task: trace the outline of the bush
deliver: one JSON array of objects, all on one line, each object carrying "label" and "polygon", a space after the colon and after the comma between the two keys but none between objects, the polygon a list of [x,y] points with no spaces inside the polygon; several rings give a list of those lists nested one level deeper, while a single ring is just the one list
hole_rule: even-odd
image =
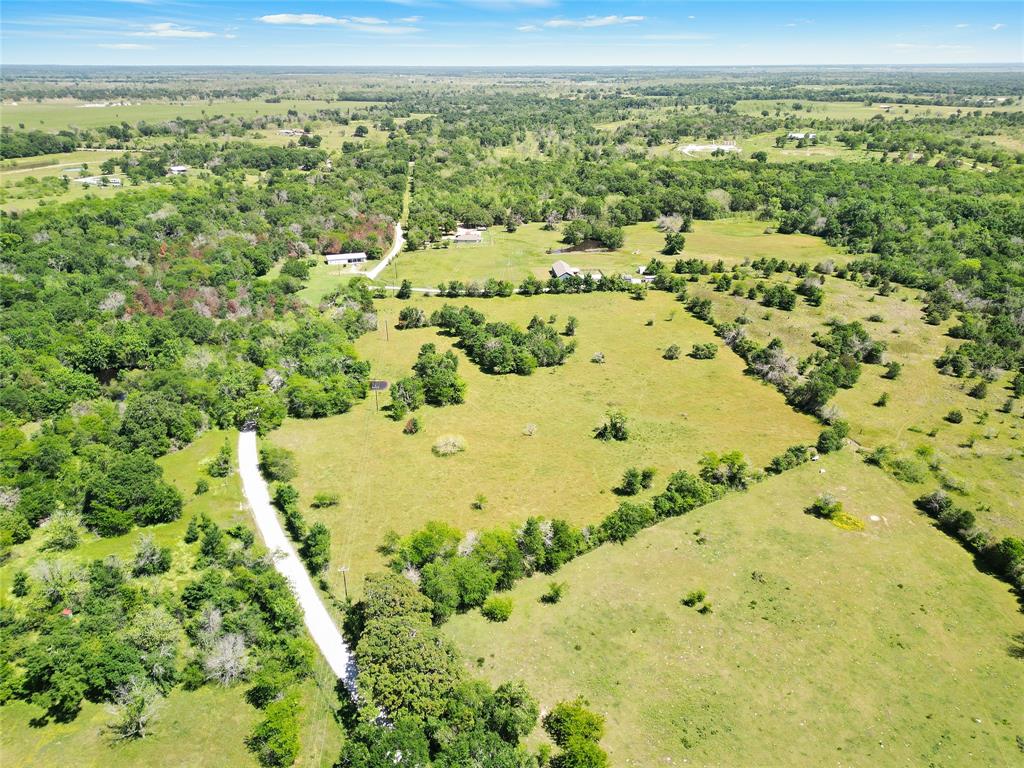
[{"label": "bush", "polygon": [[258,724],[247,740],[247,746],[255,753],[260,764],[268,768],[284,768],[294,763],[299,751],[299,716],[302,710],[298,700],[298,694],[293,692],[267,706],[265,719]]},{"label": "bush", "polygon": [[443,435],[436,440],[432,447],[432,452],[439,457],[445,457],[457,454],[466,450],[466,442],[463,437],[456,435]]},{"label": "bush", "polygon": [[619,507],[602,521],[598,529],[601,539],[622,543],[638,534],[644,528],[652,524],[656,520],[654,510],[649,506],[627,502],[623,502]]},{"label": "bush", "polygon": [[403,434],[410,435],[417,434],[421,428],[421,423],[417,417],[413,417],[408,420],[403,428]]},{"label": "bush", "polygon": [[980,381],[972,387],[968,392],[969,396],[976,399],[983,400],[987,396],[988,390],[987,383],[984,381]]},{"label": "bush", "polygon": [[600,440],[607,441],[613,440],[618,441],[627,441],[629,434],[627,420],[624,414],[620,411],[609,411],[605,423],[594,429],[595,437]]},{"label": "bush", "polygon": [[694,359],[712,359],[716,357],[718,348],[716,344],[712,343],[707,343],[703,344],[694,344],[691,351],[690,356]]},{"label": "bush", "polygon": [[844,442],[849,432],[849,426],[847,422],[843,421],[837,421],[831,426],[822,431],[819,435],[817,442],[817,449],[820,453],[825,454],[841,450],[844,445]]},{"label": "bush", "polygon": [[693,607],[702,602],[706,599],[706,592],[701,589],[690,592],[680,600],[682,604],[687,607]]},{"label": "bush", "polygon": [[962,412],[958,409],[951,409],[945,417],[946,421],[953,424],[960,424],[963,420],[963,416]]},{"label": "bush", "polygon": [[207,473],[212,477],[220,478],[227,477],[230,473],[231,469],[232,453],[230,442],[226,439],[215,457],[207,466]]},{"label": "bush", "polygon": [[202,495],[208,492],[210,488],[210,482],[205,478],[201,478],[197,480],[194,492],[195,495]]},{"label": "bush", "polygon": [[891,361],[885,365],[886,371],[881,375],[886,379],[893,380],[899,377],[902,370],[902,366],[899,362]]},{"label": "bush", "polygon": [[636,495],[642,488],[642,475],[640,470],[635,467],[631,467],[626,470],[618,487],[613,490],[620,495],[629,496]]},{"label": "bush", "polygon": [[598,364],[603,364],[605,361],[605,356],[603,352],[597,352],[591,357],[590,362]]},{"label": "bush", "polygon": [[562,598],[567,588],[566,582],[557,582],[553,581],[548,584],[546,592],[540,598],[541,602],[549,604],[557,604]]},{"label": "bush", "polygon": [[338,505],[340,501],[340,497],[339,494],[330,492],[322,492],[315,494],[310,506],[314,508],[324,508]]},{"label": "bush", "polygon": [[679,346],[675,344],[672,344],[664,350],[662,357],[667,360],[675,360],[679,358],[681,354],[681,350]]},{"label": "bush", "polygon": [[843,505],[835,497],[828,493],[823,493],[804,511],[807,513],[820,518],[832,520],[838,517],[843,512]]},{"label": "bush", "polygon": [[874,405],[877,407],[887,407],[889,400],[889,393],[882,393],[879,398],[875,401]]},{"label": "bush", "polygon": [[489,620],[493,622],[502,622],[507,621],[511,614],[513,609],[513,603],[511,598],[492,596],[485,601],[481,609],[481,613]]},{"label": "bush", "polygon": [[604,736],[604,717],[585,708],[586,701],[581,697],[571,702],[559,702],[543,719],[543,728],[558,746],[565,747],[572,739],[582,739],[588,741],[595,742]]},{"label": "bush", "polygon": [[259,450],[259,467],[266,480],[286,482],[294,478],[297,473],[294,456],[292,452],[284,448],[268,443],[263,443]]}]

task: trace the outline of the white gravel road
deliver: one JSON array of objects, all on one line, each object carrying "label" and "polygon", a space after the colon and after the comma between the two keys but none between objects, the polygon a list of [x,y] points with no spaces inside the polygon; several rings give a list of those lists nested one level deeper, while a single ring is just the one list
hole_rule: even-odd
[{"label": "white gravel road", "polygon": [[382,271],[387,267],[390,262],[400,251],[404,244],[403,230],[400,223],[395,222],[395,238],[391,249],[374,268],[364,273],[370,280],[376,280]]},{"label": "white gravel road", "polygon": [[351,694],[355,696],[355,661],[342,635],[323,603],[294,547],[283,529],[271,502],[268,487],[259,470],[258,463],[257,437],[255,431],[242,431],[239,436],[238,449],[239,469],[245,495],[260,533],[268,549],[275,554],[275,567],[290,583],[303,612],[305,624],[312,638],[336,676],[341,679]]}]

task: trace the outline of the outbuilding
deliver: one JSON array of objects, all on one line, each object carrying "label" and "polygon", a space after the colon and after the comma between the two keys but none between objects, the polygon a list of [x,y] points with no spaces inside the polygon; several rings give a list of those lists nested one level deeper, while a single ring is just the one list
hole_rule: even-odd
[{"label": "outbuilding", "polygon": [[566,279],[580,275],[580,269],[571,266],[566,262],[562,260],[558,260],[552,264],[550,271],[551,275],[556,279]]},{"label": "outbuilding", "polygon": [[325,263],[329,265],[347,265],[368,262],[368,255],[363,252],[353,252],[349,253],[325,254],[324,259]]}]

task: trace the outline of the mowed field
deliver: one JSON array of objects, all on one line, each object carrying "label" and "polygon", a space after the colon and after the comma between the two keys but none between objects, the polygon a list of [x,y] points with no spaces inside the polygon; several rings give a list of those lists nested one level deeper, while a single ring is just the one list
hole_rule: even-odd
[{"label": "mowed field", "polygon": [[[979,521],[998,535],[1024,536],[1024,507],[1019,496],[1024,484],[1024,404],[1015,400],[1009,413],[1001,410],[1010,394],[1008,373],[989,386],[986,398],[976,399],[966,393],[977,381],[941,375],[933,363],[947,346],[961,343],[945,334],[953,319],[938,327],[925,324],[917,291],[901,287],[888,296],[877,295],[877,290],[834,277],[825,280],[826,299],[821,307],[810,307],[801,298],[793,312],[769,309],[750,299],[716,291],[703,280],[689,285],[689,293],[713,300],[715,320],[728,321],[744,316],[748,334],[761,344],[780,337],[787,351],[801,359],[818,349],[811,339],[815,331],[825,332],[827,320],[860,321],[872,337],[887,344],[886,360],[900,362],[903,371],[895,381],[882,378],[883,366],[865,365],[858,383],[851,389],[841,389],[832,401],[852,427],[851,437],[870,449],[888,445],[907,458],[916,454],[922,466],[934,465],[925,482],[909,486],[917,496],[935,489],[942,482],[963,489],[954,495],[958,504],[977,510]],[[951,424],[943,418],[954,408],[965,416],[960,424]],[[772,278],[795,287],[801,281],[790,274]],[[876,405],[883,393],[888,395],[887,406]],[[753,286],[755,278],[743,281],[744,289]]]},{"label": "mowed field", "polygon": [[[762,99],[758,100],[740,100],[736,102],[735,109],[737,113],[754,115],[766,110],[770,113],[792,114],[811,118],[854,119],[867,120],[879,115],[885,119],[927,117],[942,117],[961,112],[970,112],[980,109],[983,113],[997,110],[1008,111],[1018,111],[1024,107],[1017,103],[1005,106],[991,105],[983,108],[936,105],[925,105],[905,104],[898,102],[879,102],[869,105],[859,102],[841,102],[813,101],[798,99],[777,100]],[[792,107],[796,103],[802,104],[802,109],[797,110]],[[892,109],[884,110],[882,105],[888,105]]]},{"label": "mowed field", "polygon": [[25,130],[56,131],[73,127],[85,129],[120,124],[126,122],[133,126],[140,121],[155,123],[177,119],[198,119],[220,115],[227,117],[247,117],[285,115],[291,109],[303,114],[326,108],[357,111],[364,110],[374,102],[299,100],[283,100],[277,103],[268,103],[264,100],[188,101],[147,101],[133,102],[127,105],[89,106],[106,102],[81,102],[66,100],[23,102],[13,105],[9,102],[2,105],[2,125],[14,127],[24,125]]},{"label": "mowed field", "polygon": [[[612,492],[627,466],[656,466],[660,485],[678,468],[695,469],[703,452],[739,449],[758,467],[794,443],[813,443],[819,429],[813,419],[791,411],[776,391],[742,374],[742,361],[724,350],[715,360],[662,360],[662,351],[674,342],[687,352],[694,343],[715,341],[710,327],[691,318],[669,294],[653,293],[645,302],[608,294],[456,301],[482,310],[490,319],[513,321],[524,327],[535,313],[544,318],[556,313],[560,328],[570,314],[578,318],[578,350],[563,367],[537,369],[531,377],[485,375],[459,352],[461,374],[469,384],[464,405],[420,409],[421,433],[410,436],[375,406],[373,395],[346,414],[319,420],[289,420],[267,439],[296,453],[299,473],[295,483],[307,505],[316,492],[333,491],[341,496],[340,506],[305,512],[310,521],[325,521],[332,529],[332,565],[350,567],[349,589],[358,588],[365,574],[385,564],[377,549],[389,529],[405,535],[432,519],[443,520],[466,531],[520,523],[532,515],[564,518],[578,524],[596,522],[615,508],[619,500]],[[371,361],[375,377],[392,381],[408,375],[421,345],[430,342],[446,349],[453,341],[430,328],[396,331],[393,324],[404,301],[379,301],[381,329],[358,340],[359,355]],[[631,438],[625,443],[603,443],[592,436],[609,409],[621,409],[630,420]],[[431,453],[433,441],[443,434],[461,435],[469,446],[463,454],[441,459]],[[444,305],[445,299],[417,297],[412,301],[429,312]],[[488,499],[483,511],[470,506],[479,493]],[[339,572],[329,576],[337,592],[343,586]],[[597,351],[605,354],[605,364],[589,362]],[[533,436],[523,434],[529,424],[537,426]]]},{"label": "mowed field", "polygon": [[[10,701],[0,708],[0,763],[6,768],[31,768],[66,765],[118,768],[143,765],[155,768],[257,766],[258,762],[245,746],[245,740],[262,714],[245,701],[245,684],[225,689],[212,684],[188,693],[176,687],[160,703],[152,734],[144,740],[114,743],[106,728],[112,718],[107,705],[86,702],[77,717],[69,723],[39,722],[45,710],[22,700]],[[186,500],[182,518],[172,523],[136,529],[127,535],[105,539],[87,534],[80,546],[68,553],[41,553],[42,530],[28,542],[13,549],[12,557],[0,568],[0,592],[7,594],[13,573],[28,569],[43,556],[86,563],[113,555],[129,562],[139,534],[151,534],[158,545],[171,547],[174,560],[169,574],[150,581],[155,588],[184,585],[193,578],[192,563],[194,546],[182,542],[187,523],[193,514],[205,513],[224,528],[241,523],[252,527],[236,472],[223,479],[207,477],[201,470],[202,463],[213,458],[226,438],[236,443],[235,432],[209,431],[183,450],[158,459],[167,479],[177,487]],[[304,710],[301,735],[302,751],[297,765],[307,768],[325,768],[333,763],[340,743],[337,729],[329,726],[334,716],[333,681],[324,663],[318,658],[317,676],[320,686],[310,680],[300,688]],[[206,476],[211,490],[197,497],[193,492],[198,478]]]},{"label": "mowed field", "polygon": [[[637,268],[656,256],[672,264],[677,257],[661,256],[665,236],[652,222],[626,226],[623,247],[615,251],[554,253],[547,252],[565,248],[560,231],[545,231],[538,222],[521,226],[514,234],[492,226],[484,234],[482,244],[466,244],[401,253],[378,278],[379,285],[396,285],[408,278],[416,287],[435,288],[442,281],[482,282],[489,278],[509,280],[518,285],[529,273],[546,280],[553,262],[560,259],[576,267],[600,269],[608,274],[635,273]],[[693,232],[686,233],[686,247],[682,257],[697,257],[713,261],[722,260],[729,266],[765,255],[813,265],[828,258],[842,264],[848,258],[820,238],[807,235],[764,234],[770,223],[746,217],[731,217],[710,221],[693,221]],[[352,277],[353,271],[319,263],[312,269],[310,280],[300,296],[310,303],[316,303],[321,297]]]},{"label": "mowed field", "polygon": [[[539,575],[518,584],[510,593],[515,609],[506,624],[489,623],[477,612],[454,617],[444,628],[460,647],[469,667],[493,682],[522,678],[544,708],[581,694],[607,718],[607,732],[603,742],[615,766],[693,765],[708,766],[1007,766],[1020,764],[1024,717],[1020,704],[1024,667],[1019,658],[1024,621],[1007,586],[974,568],[970,556],[914,510],[909,491],[880,471],[866,466],[847,449],[648,530],[624,545],[607,545],[574,561],[553,576]],[[863,532],[849,532],[801,511],[822,491],[832,492],[867,526]],[[705,589],[713,612],[703,615],[681,604],[681,598],[694,589]],[[565,598],[554,606],[538,600],[553,579],[567,584]]]}]

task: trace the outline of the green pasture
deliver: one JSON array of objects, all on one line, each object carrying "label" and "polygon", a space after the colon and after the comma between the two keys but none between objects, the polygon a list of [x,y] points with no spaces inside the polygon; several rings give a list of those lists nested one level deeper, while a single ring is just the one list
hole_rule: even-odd
[{"label": "green pasture", "polygon": [[[804,99],[795,99],[776,100],[766,99],[737,101],[735,107],[736,113],[758,115],[765,109],[773,116],[777,111],[784,115],[791,114],[798,117],[805,116],[809,119],[854,119],[867,120],[879,115],[886,119],[928,117],[943,117],[953,114],[970,112],[980,109],[985,113],[997,110],[1014,111],[1024,108],[1018,104],[1009,105],[1004,107],[995,105],[984,108],[905,104],[898,102],[878,102],[868,105],[861,102],[845,102],[811,101]],[[802,109],[796,111],[793,107],[794,102],[802,104]],[[891,107],[888,111],[884,106]]]},{"label": "green pasture", "polygon": [[[1010,766],[1021,761],[1017,739],[1024,733],[1024,711],[1020,706],[1024,667],[1018,657],[1024,622],[1008,586],[975,569],[970,556],[913,509],[911,491],[846,451],[765,481],[750,490],[648,529],[624,545],[606,545],[575,560],[553,576],[537,575],[512,589],[513,614],[505,624],[487,623],[478,612],[454,617],[445,627],[473,671],[493,682],[522,677],[544,708],[581,694],[607,719],[604,742],[614,766],[693,765],[843,765]],[[862,532],[848,532],[802,512],[820,492],[833,492],[866,527]],[[681,597],[696,589],[705,590],[713,612],[704,615],[681,604]],[[553,606],[539,601],[552,579],[566,584],[565,598]]]},{"label": "green pasture", "polygon": [[[695,469],[703,452],[739,449],[758,467],[793,444],[814,442],[819,428],[813,419],[790,410],[776,391],[742,374],[740,359],[724,352],[713,360],[663,360],[662,351],[673,343],[688,351],[695,344],[715,341],[710,327],[691,318],[669,294],[653,293],[643,302],[619,293],[455,301],[477,307],[491,319],[515,321],[524,327],[533,315],[556,316],[560,328],[570,314],[578,318],[578,350],[563,367],[539,369],[528,377],[486,375],[460,354],[460,373],[469,384],[465,404],[440,408],[426,407],[415,413],[423,424],[419,435],[403,435],[403,426],[377,411],[373,395],[346,414],[319,420],[289,420],[267,439],[296,453],[298,476],[295,481],[305,508],[316,492],[336,492],[341,498],[339,506],[304,511],[310,522],[323,521],[332,529],[332,565],[349,567],[348,584],[353,591],[367,572],[383,567],[384,558],[376,551],[389,528],[405,535],[430,520],[444,520],[466,531],[520,523],[530,516],[561,517],[578,524],[596,522],[619,504],[613,490],[627,466],[656,466],[659,485],[677,468]],[[379,303],[381,328],[356,342],[360,355],[372,363],[374,377],[392,381],[408,375],[421,345],[430,342],[446,349],[453,341],[430,328],[400,331],[393,328],[399,309],[408,303],[388,300]],[[610,409],[622,409],[630,420],[632,435],[626,443],[603,443],[591,434]],[[440,435],[462,435],[468,446],[464,453],[444,459],[432,455],[431,446]],[[444,299],[417,296],[411,302],[429,312],[443,305]],[[344,587],[341,574],[334,570],[328,578],[336,594]],[[470,506],[479,493],[488,499],[483,511]],[[596,352],[605,354],[605,364],[590,362]]]}]

